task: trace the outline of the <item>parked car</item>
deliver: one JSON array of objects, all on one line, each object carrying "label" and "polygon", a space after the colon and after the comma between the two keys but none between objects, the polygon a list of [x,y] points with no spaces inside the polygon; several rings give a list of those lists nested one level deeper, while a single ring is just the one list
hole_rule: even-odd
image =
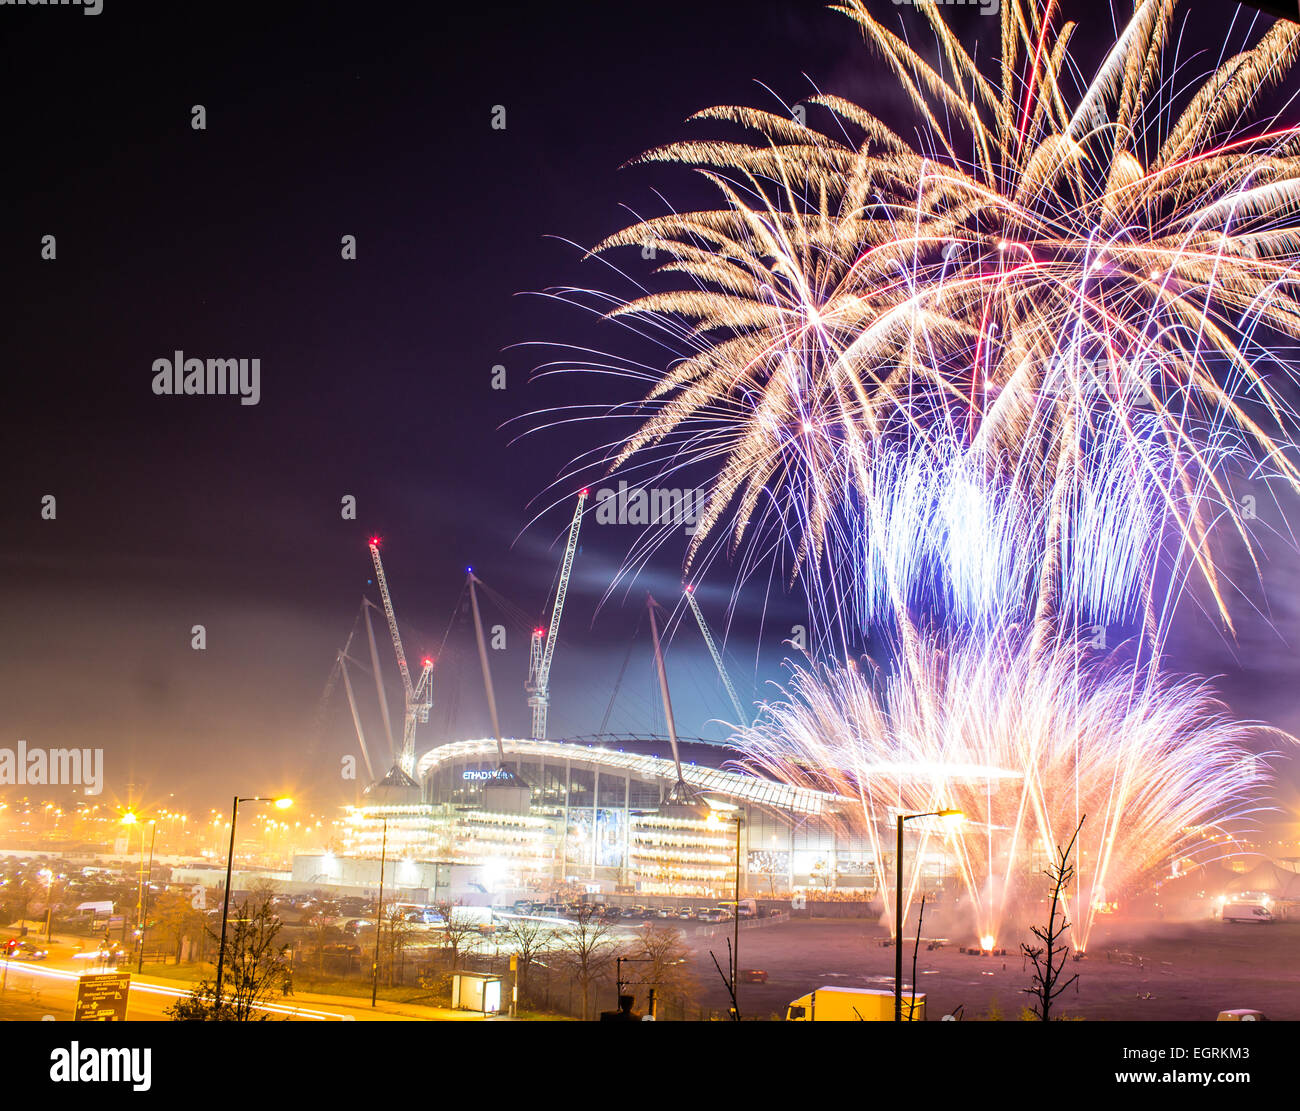
[{"label": "parked car", "polygon": [[323,946],[321,951],[324,955],[335,956],[344,956],[349,957],[356,956],[360,956],[361,952],[360,946],[354,944],[338,943],[333,944],[327,944]]},{"label": "parked car", "polygon": [[677,916],[679,920],[684,920],[688,921],[692,919],[694,915],[692,908],[688,907],[681,907],[678,911]]},{"label": "parked car", "polygon": [[657,919],[667,919],[675,916],[675,912],[670,909],[672,908],[660,907],[653,912],[653,916]]}]

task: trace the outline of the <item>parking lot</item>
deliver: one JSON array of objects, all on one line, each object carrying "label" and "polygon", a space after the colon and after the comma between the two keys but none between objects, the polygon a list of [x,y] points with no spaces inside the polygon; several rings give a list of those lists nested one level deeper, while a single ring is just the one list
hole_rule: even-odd
[{"label": "parking lot", "polygon": [[[1271,1019],[1300,1020],[1300,922],[1277,922],[1266,925],[1235,925],[1212,920],[1182,923],[1109,921],[1096,929],[1087,959],[1067,964],[1063,980],[1078,972],[1080,981],[1056,1002],[1063,1015],[1099,1020],[1212,1020],[1223,1009],[1255,1008]],[[742,1017],[764,1018],[779,1015],[790,1001],[821,986],[852,986],[893,990],[894,952],[881,925],[858,920],[796,920],[740,930],[740,968],[767,971],[767,983],[742,985],[739,993]],[[930,950],[923,941],[917,959],[918,990],[928,996],[928,1016],[932,1021],[961,1007],[965,1018],[983,1018],[998,1011],[1003,1019],[1016,1019],[1030,998],[1022,993],[1032,978],[1017,944],[1009,944],[1007,957],[967,956],[953,946]],[[701,938],[698,931],[686,930],[683,937],[692,949],[703,1003],[721,1009],[727,1005],[727,994],[708,954],[711,948],[725,968],[726,946],[723,937]],[[904,949],[905,983],[911,980],[912,946]]]}]

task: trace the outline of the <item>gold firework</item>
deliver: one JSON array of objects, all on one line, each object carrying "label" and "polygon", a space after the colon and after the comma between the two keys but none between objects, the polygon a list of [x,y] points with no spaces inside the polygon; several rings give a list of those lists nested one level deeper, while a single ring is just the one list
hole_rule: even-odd
[{"label": "gold firework", "polygon": [[736,543],[770,502],[792,508],[798,560],[818,559],[847,503],[868,519],[882,448],[902,442],[909,453],[960,440],[993,483],[1047,504],[1045,549],[1067,547],[1070,507],[1096,437],[1125,437],[1134,445],[1132,482],[1157,489],[1226,622],[1230,620],[1207,541],[1211,516],[1224,512],[1248,541],[1234,508],[1216,439],[1228,432],[1258,461],[1300,490],[1300,471],[1286,454],[1293,414],[1269,378],[1291,370],[1276,341],[1299,334],[1300,130],[1271,121],[1243,125],[1261,90],[1283,77],[1300,53],[1300,28],[1282,22],[1206,76],[1171,113],[1161,71],[1175,0],[1142,0],[1090,82],[1074,82],[1069,46],[1075,24],[1056,20],[1055,3],[1004,0],[997,73],[983,74],[933,5],[920,6],[940,45],[940,69],[851,0],[835,8],[853,20],[911,100],[921,127],[911,141],[872,112],[836,96],[816,95],[806,102],[830,113],[837,133],[759,109],[719,106],[696,116],[748,128],[753,141],[683,141],[649,152],[642,160],[693,165],[719,190],[720,207],[639,221],[595,247],[651,246],[679,287],[631,299],[611,314],[668,317],[685,322],[694,350],[664,373],[645,399],[651,414],[610,459],[613,467],[674,437],[686,437],[672,464],[717,460],[717,472],[687,562],[730,512]]}]

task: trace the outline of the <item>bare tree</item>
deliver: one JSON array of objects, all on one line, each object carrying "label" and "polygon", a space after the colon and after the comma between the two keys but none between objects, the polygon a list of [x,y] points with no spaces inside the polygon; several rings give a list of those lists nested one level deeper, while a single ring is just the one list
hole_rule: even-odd
[{"label": "bare tree", "polygon": [[581,1017],[584,1021],[589,1018],[591,988],[606,976],[618,953],[618,947],[607,920],[600,917],[595,906],[587,904],[582,906],[572,926],[558,936],[556,947],[561,963],[570,971],[581,992]]},{"label": "bare tree", "polygon": [[198,941],[206,932],[207,920],[202,912],[194,908],[190,896],[175,892],[163,892],[158,897],[152,909],[155,923],[155,929],[173,949],[174,962],[179,965],[185,937]]},{"label": "bare tree", "polygon": [[911,994],[909,1003],[908,1022],[915,1021],[916,1005],[917,963],[923,923],[926,897],[923,893],[920,903],[912,964]]},{"label": "bare tree", "polygon": [[324,973],[325,954],[327,945],[342,934],[333,924],[333,916],[326,912],[318,903],[305,920],[304,924],[309,932],[316,955],[318,972]]},{"label": "bare tree", "polygon": [[[232,911],[225,950],[224,974],[220,1002],[218,1006],[214,981],[202,981],[166,1012],[176,1021],[265,1021],[269,1016],[262,1007],[286,972],[285,946],[276,943],[282,924],[272,910],[270,894],[263,893],[261,900],[247,899]],[[219,934],[211,930],[213,938],[219,940]]]},{"label": "bare tree", "polygon": [[447,902],[437,903],[437,910],[444,920],[444,924],[439,931],[443,947],[450,951],[453,968],[457,965],[461,957],[476,948],[481,938],[478,925],[467,916],[458,912],[460,905]]},{"label": "bare tree", "polygon": [[519,998],[523,999],[526,992],[528,975],[534,961],[537,957],[555,947],[557,943],[558,931],[542,919],[522,917],[510,920],[499,930],[499,938],[513,948],[517,959],[517,982]]},{"label": "bare tree", "polygon": [[663,1005],[671,1004],[685,1017],[686,1005],[699,986],[689,963],[690,954],[684,943],[681,931],[667,927],[647,925],[638,930],[633,956],[649,961],[649,965],[643,966],[642,978],[657,988],[659,999]]},{"label": "bare tree", "polygon": [[3,891],[3,921],[22,923],[27,917],[29,908],[35,893],[35,886],[25,873],[20,872],[11,876]]},{"label": "bare tree", "polygon": [[733,950],[731,938],[727,936],[726,941],[728,957],[728,971],[724,972],[715,954],[710,949],[710,955],[730,998],[729,1016],[732,1021],[740,1021],[741,1017],[738,1006],[736,987],[738,976],[738,970],[736,966],[736,954]]},{"label": "bare tree", "polygon": [[405,910],[395,905],[385,908],[385,919],[384,934],[381,943],[381,958],[384,962],[381,966],[382,977],[390,986],[397,982],[398,970],[405,952],[414,935],[414,924],[407,919]]},{"label": "bare tree", "polygon": [[1081,819],[1068,845],[1063,850],[1057,845],[1057,860],[1042,873],[1053,881],[1048,920],[1045,926],[1032,926],[1031,931],[1041,944],[1033,946],[1026,943],[1021,946],[1023,954],[1035,966],[1031,987],[1021,990],[1035,999],[1031,1012],[1044,1022],[1050,1020],[1053,1001],[1079,979],[1078,973],[1063,983],[1058,983],[1070,950],[1061,940],[1072,924],[1066,920],[1061,904],[1063,893],[1073,878],[1076,869],[1069,861],[1086,815]]}]

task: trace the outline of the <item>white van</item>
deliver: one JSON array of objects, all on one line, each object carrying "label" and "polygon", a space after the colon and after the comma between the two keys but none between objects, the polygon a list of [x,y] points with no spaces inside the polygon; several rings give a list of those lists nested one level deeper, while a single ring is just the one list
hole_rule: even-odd
[{"label": "white van", "polygon": [[1273,922],[1274,918],[1270,911],[1261,903],[1229,902],[1224,905],[1221,916],[1224,922],[1249,922],[1266,923]]}]

